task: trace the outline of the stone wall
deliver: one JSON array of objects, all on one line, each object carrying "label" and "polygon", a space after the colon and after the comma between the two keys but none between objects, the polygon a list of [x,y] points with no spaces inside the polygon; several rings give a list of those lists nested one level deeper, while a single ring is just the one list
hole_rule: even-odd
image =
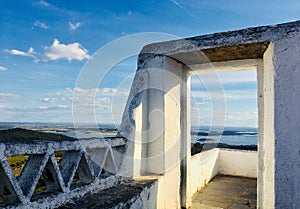
[{"label": "stone wall", "polygon": [[191,195],[193,195],[199,191],[213,179],[217,174],[237,176],[252,178],[257,178],[257,162],[258,152],[253,151],[249,151],[226,149],[222,149],[216,148],[211,150],[205,151],[195,155],[191,157],[190,172],[191,172],[190,179],[190,183]]}]

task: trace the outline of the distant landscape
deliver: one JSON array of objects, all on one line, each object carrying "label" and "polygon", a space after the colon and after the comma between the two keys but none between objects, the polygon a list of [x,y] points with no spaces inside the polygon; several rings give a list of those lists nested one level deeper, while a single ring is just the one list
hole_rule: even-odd
[{"label": "distant landscape", "polygon": [[[75,126],[71,123],[22,123],[0,122],[0,130],[3,130],[15,128],[21,128],[36,131],[47,133],[52,133],[59,134],[74,138],[87,138],[100,137],[115,136],[118,132],[117,125],[111,124],[101,124],[97,125],[87,124],[82,124]],[[249,145],[253,144],[257,145],[257,128],[253,127],[224,127],[224,131],[220,133],[215,132],[208,126],[203,126],[197,127],[195,126],[191,128],[192,143],[209,143],[222,143],[234,145]]]},{"label": "distant landscape", "polygon": [[[81,139],[111,137],[117,135],[118,130],[114,125],[108,124],[100,125],[97,127],[86,124],[81,125],[75,129],[73,125],[66,123],[62,124],[46,123],[0,123],[0,143],[29,143],[38,140],[76,140]],[[193,155],[211,149],[218,147],[219,148],[223,148],[245,150],[257,150],[257,129],[255,128],[226,127],[223,133],[214,133],[209,130],[209,127],[193,127],[191,131],[192,140],[191,153]],[[16,177],[20,175],[29,157],[28,155],[24,155],[20,156],[8,156],[7,158],[8,162],[11,167],[13,172]],[[42,177],[39,181],[35,192],[42,192],[46,189]],[[64,153],[55,153],[58,164]],[[0,202],[4,201],[0,196]]]},{"label": "distant landscape", "polygon": [[54,133],[63,135],[74,138],[88,138],[99,137],[114,136],[117,134],[118,130],[115,125],[111,124],[102,124],[97,126],[89,124],[81,124],[75,127],[74,127],[73,123],[38,123],[8,122],[0,122],[0,130],[3,130],[15,128],[21,128],[36,131],[47,133]]},{"label": "distant landscape", "polygon": [[[0,125],[0,142],[4,142],[8,143],[13,142],[30,142],[33,140],[74,140],[88,138],[99,138],[115,136],[118,131],[117,127],[111,124],[103,124],[96,127],[89,124],[83,124],[76,128],[70,123],[62,123],[58,124],[54,123],[10,123],[2,122]],[[208,126],[204,126],[202,127],[192,127],[191,133],[192,139],[192,148],[191,153],[196,154],[202,151],[217,147],[222,148],[249,150],[257,150],[257,128],[241,127],[225,127],[223,133],[217,133],[211,132]],[[20,169],[23,167],[26,160],[26,156],[8,157],[9,162],[12,167],[14,172],[18,175]]]},{"label": "distant landscape", "polygon": [[[112,125],[103,125],[97,128],[85,125],[76,130],[71,124],[55,124],[33,123],[0,123],[0,143],[30,143],[39,140],[55,141],[60,140],[78,140],[78,138],[82,139],[94,137],[105,137],[116,136],[117,132],[117,128]],[[203,151],[218,147],[219,148],[223,148],[245,150],[257,150],[257,132],[255,128],[225,128],[222,136],[216,133],[211,133],[207,127],[194,127],[191,131],[192,139],[191,154],[194,155]],[[13,172],[16,177],[20,175],[29,157],[28,155],[23,155],[19,156],[8,156],[7,158],[8,162],[11,167]],[[35,192],[41,192],[45,190],[45,184],[41,177]],[[237,143],[235,144],[222,143],[222,137],[229,137],[232,141],[235,137]],[[64,154],[59,152],[55,154],[58,164]],[[253,143],[248,145],[249,138],[243,145],[243,137],[250,137]],[[2,202],[1,196],[0,198],[0,202]]]},{"label": "distant landscape", "polygon": [[63,140],[70,140],[72,141],[77,139],[72,137],[71,137],[61,134],[57,134],[32,130],[21,128],[13,128],[9,129],[6,129],[0,130],[0,142],[5,142],[9,143],[18,142],[22,142],[29,143],[35,140],[50,140],[54,141]]}]

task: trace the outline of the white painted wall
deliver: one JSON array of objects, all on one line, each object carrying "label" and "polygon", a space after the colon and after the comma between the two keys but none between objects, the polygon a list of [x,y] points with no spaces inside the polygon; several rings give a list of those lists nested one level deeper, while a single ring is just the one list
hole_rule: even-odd
[{"label": "white painted wall", "polygon": [[216,148],[214,149],[199,153],[199,154],[192,156],[190,163],[190,192],[192,196],[199,191],[211,180],[218,174],[219,174],[248,177],[253,178],[257,178],[257,169],[258,153],[255,151],[231,150],[232,149],[220,149]]},{"label": "white painted wall", "polygon": [[186,111],[184,115],[181,111],[183,89],[186,89],[184,80],[182,78],[186,72],[182,71],[183,65],[174,60],[164,56],[156,56],[148,59],[144,65],[139,67],[138,73],[136,75],[124,113],[122,125],[123,125],[123,131],[129,139],[127,143],[127,150],[124,169],[126,169],[129,177],[137,178],[143,176],[159,176],[157,188],[157,208],[181,208],[180,188],[181,180],[181,170],[180,170],[182,155],[182,146],[186,154],[190,148],[190,141],[186,136],[186,131],[191,129],[186,127],[183,131],[182,124],[183,118],[189,119]]},{"label": "white painted wall", "polygon": [[264,53],[263,62],[262,94],[263,104],[260,103],[259,110],[260,115],[259,118],[259,123],[260,127],[259,134],[259,141],[258,145],[259,149],[259,158],[260,160],[258,174],[258,208],[275,208],[275,178],[274,180],[275,172],[275,147],[274,124],[274,74],[273,55],[274,47],[272,42]]},{"label": "white painted wall", "polygon": [[273,54],[272,58],[274,69],[274,98],[273,102],[274,114],[274,120],[272,124],[274,128],[273,142],[274,163],[272,164],[274,167],[274,180],[272,183],[276,185],[274,189],[275,195],[275,208],[281,208],[290,209],[299,208],[300,202],[300,182],[299,178],[300,170],[300,107],[300,56],[300,35],[299,30],[293,34],[287,34],[284,38],[274,42]]},{"label": "white painted wall", "polygon": [[192,157],[190,161],[190,187],[191,193],[192,195],[201,190],[218,172],[218,163],[219,149],[215,148],[216,149],[209,150],[198,154],[193,156]]},{"label": "white painted wall", "polygon": [[252,178],[257,178],[257,169],[258,153],[255,151],[236,150],[224,149],[220,149],[219,151],[218,166],[218,173],[220,174],[236,176],[240,176]]}]

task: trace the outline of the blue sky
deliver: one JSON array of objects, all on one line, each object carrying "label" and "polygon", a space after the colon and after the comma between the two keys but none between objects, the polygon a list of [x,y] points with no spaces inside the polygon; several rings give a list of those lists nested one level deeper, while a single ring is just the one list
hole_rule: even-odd
[{"label": "blue sky", "polygon": [[[288,0],[284,2],[277,0],[268,1],[256,0],[249,1],[233,0],[224,1],[218,0],[213,1],[205,0],[193,1],[189,0],[103,1],[29,0],[25,1],[13,0],[0,0],[0,110],[0,121],[47,122],[72,122],[72,97],[74,92],[79,91],[86,95],[93,94],[96,90],[86,89],[74,89],[76,80],[83,66],[99,48],[116,39],[131,34],[143,32],[158,32],[171,34],[180,37],[186,37],[254,26],[280,23],[299,19],[300,4],[298,0]],[[257,121],[255,71],[246,71],[233,75],[221,73],[226,96],[226,125],[257,126]],[[122,79],[135,72],[135,56],[118,64],[97,90],[99,94],[96,99],[97,105],[97,122],[102,123],[111,123],[110,108],[116,88]],[[200,95],[197,99],[201,114],[204,118],[200,123],[209,124],[209,102],[203,102],[203,87],[198,84],[193,84],[192,89]],[[115,117],[117,123],[119,120],[123,107],[121,103],[119,110]],[[89,122],[83,118],[81,122]],[[232,80],[234,76],[236,80]]]}]

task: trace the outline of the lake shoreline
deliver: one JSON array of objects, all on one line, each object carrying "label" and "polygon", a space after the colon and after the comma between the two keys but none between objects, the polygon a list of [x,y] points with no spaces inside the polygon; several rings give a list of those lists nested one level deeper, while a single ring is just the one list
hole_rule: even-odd
[{"label": "lake shoreline", "polygon": [[237,150],[255,151],[257,151],[258,146],[254,144],[250,145],[235,145],[223,143],[203,143],[195,142],[197,143],[192,143],[191,148],[191,155],[194,155],[199,153],[205,151],[215,148],[236,149]]}]

